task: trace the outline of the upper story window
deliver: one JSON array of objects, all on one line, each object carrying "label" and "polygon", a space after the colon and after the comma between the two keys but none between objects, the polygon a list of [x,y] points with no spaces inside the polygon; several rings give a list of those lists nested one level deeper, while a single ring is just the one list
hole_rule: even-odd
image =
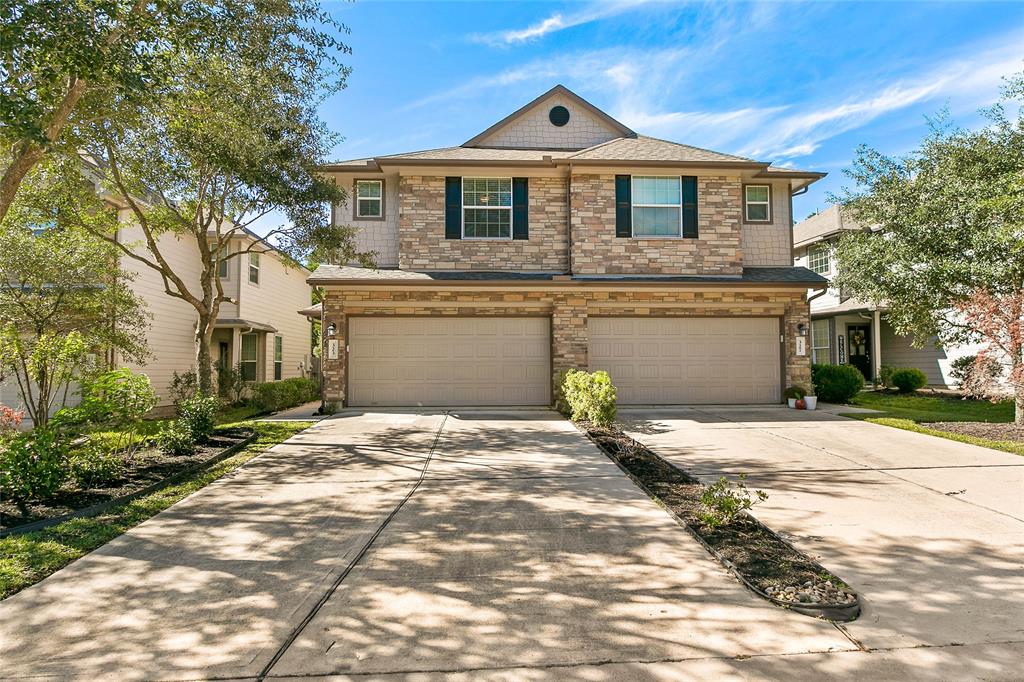
[{"label": "upper story window", "polygon": [[218,259],[217,264],[217,276],[221,279],[226,279],[229,275],[228,248],[225,246],[217,255]]},{"label": "upper story window", "polygon": [[813,271],[822,275],[827,275],[830,271],[830,250],[828,244],[819,244],[811,247],[808,251],[808,267]]},{"label": "upper story window", "polygon": [[384,180],[356,180],[355,188],[354,219],[382,219],[384,215],[383,197],[384,193]]},{"label": "upper story window", "polygon": [[470,239],[512,239],[512,178],[471,178],[462,178],[463,238]]},{"label": "upper story window", "polygon": [[250,283],[259,285],[260,280],[260,253],[250,253],[249,257],[248,278]]},{"label": "upper story window", "polygon": [[678,237],[682,236],[682,199],[681,178],[677,176],[668,177],[656,176],[632,176],[632,236],[665,236]]},{"label": "upper story window", "polygon": [[744,185],[744,212],[745,221],[750,222],[769,222],[772,220],[770,202],[771,193],[769,185]]}]

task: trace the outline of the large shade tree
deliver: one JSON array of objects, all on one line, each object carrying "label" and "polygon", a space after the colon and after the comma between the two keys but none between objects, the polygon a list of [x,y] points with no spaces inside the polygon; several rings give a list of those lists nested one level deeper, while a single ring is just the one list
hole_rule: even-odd
[{"label": "large shade tree", "polygon": [[953,128],[945,115],[931,122],[930,132],[912,153],[896,158],[862,146],[847,174],[857,184],[839,198],[850,215],[868,229],[844,235],[836,249],[841,271],[835,284],[856,298],[889,305],[887,318],[897,333],[911,335],[916,344],[982,342],[987,345],[978,364],[979,371],[988,372],[995,361],[1001,368],[999,379],[1015,393],[1017,424],[1024,424],[1024,340],[1021,315],[1024,308],[1024,106],[1024,74],[1008,79],[1001,102],[984,112],[987,124],[976,130]]},{"label": "large shade tree", "polygon": [[[321,12],[313,0],[267,3],[263,10],[237,15],[216,46],[180,51],[160,90],[147,99],[117,98],[103,116],[81,127],[82,145],[103,175],[106,188],[125,200],[142,234],[141,244],[127,243],[111,232],[92,228],[93,233],[118,248],[123,256],[159,273],[167,295],[186,302],[196,310],[196,369],[200,391],[213,392],[210,343],[221,304],[232,301],[219,276],[221,263],[273,248],[298,260],[325,243],[341,256],[354,256],[350,231],[330,225],[327,205],[343,199],[343,192],[317,172],[336,140],[317,115],[318,104],[343,87],[349,70],[339,61],[349,50],[338,38],[345,29]],[[169,257],[165,245],[175,238],[194,243],[200,277],[194,278],[195,263],[184,268]],[[256,237],[248,228],[269,217],[280,216],[278,225]]]}]

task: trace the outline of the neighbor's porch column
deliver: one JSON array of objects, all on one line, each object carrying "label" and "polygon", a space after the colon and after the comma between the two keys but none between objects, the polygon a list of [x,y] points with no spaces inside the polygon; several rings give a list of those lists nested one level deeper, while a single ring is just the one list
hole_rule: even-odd
[{"label": "neighbor's porch column", "polygon": [[871,331],[872,343],[872,365],[873,375],[877,380],[880,375],[882,361],[881,352],[881,334],[880,313],[877,308],[872,311],[872,327]]}]

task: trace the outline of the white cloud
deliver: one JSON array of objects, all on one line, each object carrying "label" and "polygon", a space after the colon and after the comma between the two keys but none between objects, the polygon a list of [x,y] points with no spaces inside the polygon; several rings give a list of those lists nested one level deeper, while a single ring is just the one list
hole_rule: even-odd
[{"label": "white cloud", "polygon": [[562,30],[590,23],[627,12],[649,3],[653,0],[617,0],[613,1],[589,3],[584,9],[568,15],[556,13],[536,23],[520,29],[513,29],[484,34],[476,34],[469,36],[472,41],[497,46],[509,46],[525,43]]}]

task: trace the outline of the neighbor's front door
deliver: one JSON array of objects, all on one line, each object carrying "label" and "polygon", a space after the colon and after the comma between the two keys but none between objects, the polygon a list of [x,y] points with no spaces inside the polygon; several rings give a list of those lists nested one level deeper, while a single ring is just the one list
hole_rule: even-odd
[{"label": "neighbor's front door", "polygon": [[857,368],[869,382],[873,379],[871,352],[870,326],[866,325],[847,325],[848,363]]}]

